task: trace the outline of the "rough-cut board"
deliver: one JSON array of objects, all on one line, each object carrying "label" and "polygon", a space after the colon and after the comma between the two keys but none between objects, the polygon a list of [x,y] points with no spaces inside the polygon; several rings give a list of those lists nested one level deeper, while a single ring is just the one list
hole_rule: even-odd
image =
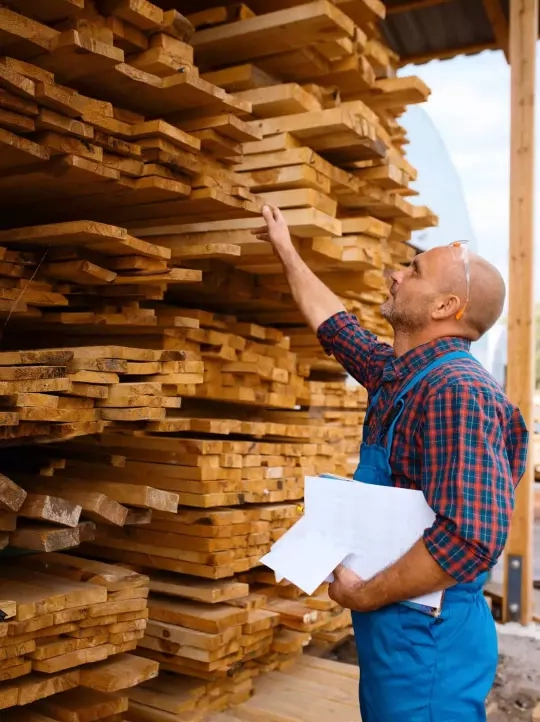
[{"label": "rough-cut board", "polygon": [[32,141],[14,134],[7,130],[0,128],[0,168],[4,171],[25,166],[33,165],[40,162],[48,161],[50,156],[49,151],[44,147]]},{"label": "rough-cut board", "polygon": [[269,75],[253,64],[248,63],[218,70],[206,72],[202,74],[203,79],[216,85],[227,91],[235,94],[241,91],[263,88],[276,84],[279,84],[279,80]]},{"label": "rough-cut board", "polygon": [[[228,221],[215,221],[161,226],[149,223],[137,223],[138,233],[145,237],[159,236],[164,234],[203,233],[216,231],[241,230],[255,230],[261,227],[261,218],[240,218]],[[295,210],[285,210],[284,215],[293,235],[300,237],[327,236],[341,236],[341,230],[340,221],[312,208]]]},{"label": "rough-cut board", "polygon": [[236,97],[249,102],[252,108],[252,114],[258,118],[268,118],[304,112],[321,110],[321,104],[317,97],[305,90],[299,85],[295,83],[289,83],[242,91],[235,93]]},{"label": "rough-cut board", "polygon": [[[369,160],[379,157],[386,157],[386,147],[384,142],[376,137],[376,131],[367,121],[357,118],[345,108],[333,108],[331,109],[290,115],[252,122],[253,127],[260,131],[263,136],[274,135],[289,132],[298,139],[303,141],[313,149],[339,162],[339,152],[346,153],[347,160]],[[352,149],[357,146],[357,152],[353,154]]]},{"label": "rough-cut board", "polygon": [[0,508],[6,511],[18,512],[23,504],[27,496],[27,492],[1,473],[0,475]]},{"label": "rough-cut board", "polygon": [[126,688],[136,686],[156,677],[160,666],[151,660],[129,654],[124,654],[81,670],[81,685],[104,693],[117,692]]},{"label": "rough-cut board", "polygon": [[136,254],[144,256],[168,259],[171,253],[166,249],[130,236],[125,229],[87,221],[77,222],[15,229],[7,231],[0,231],[0,243],[18,244],[66,246],[84,245],[89,250],[112,256]]},{"label": "rough-cut board", "polygon": [[208,582],[204,580],[194,580],[177,576],[162,574],[153,574],[150,581],[150,590],[153,592],[204,602],[216,603],[228,601],[245,596],[249,590],[248,585],[233,581],[215,582]]},{"label": "rough-cut board", "polygon": [[31,56],[37,53],[48,51],[59,37],[59,32],[45,25],[23,15],[15,12],[3,6],[0,10],[0,39],[4,51],[8,54],[11,45],[17,46],[21,55]]},{"label": "rough-cut board", "polygon": [[325,0],[317,0],[290,10],[274,12],[266,15],[196,32],[192,39],[197,63],[204,69],[221,66],[225,57],[230,64],[302,47],[308,38],[312,41],[337,39],[352,36],[354,25],[350,19]]}]

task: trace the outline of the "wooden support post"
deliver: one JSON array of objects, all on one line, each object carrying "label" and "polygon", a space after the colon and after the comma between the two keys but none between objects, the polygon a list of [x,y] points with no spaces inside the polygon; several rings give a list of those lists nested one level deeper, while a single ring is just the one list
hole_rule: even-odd
[{"label": "wooden support post", "polygon": [[[507,393],[510,399],[520,407],[531,435],[531,449],[534,430],[534,244],[534,158],[535,72],[536,41],[538,32],[538,0],[510,0],[511,117],[510,216],[510,247]],[[503,603],[503,617],[505,621],[514,620],[526,624],[531,623],[533,611],[533,567],[532,550],[534,514],[534,456],[529,452],[527,470],[517,490],[515,510],[510,535],[507,543]]]}]

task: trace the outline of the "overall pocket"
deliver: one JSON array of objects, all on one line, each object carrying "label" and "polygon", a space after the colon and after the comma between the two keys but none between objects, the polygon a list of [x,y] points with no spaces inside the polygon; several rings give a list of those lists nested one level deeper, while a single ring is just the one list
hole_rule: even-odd
[{"label": "overall pocket", "polygon": [[437,627],[439,623],[439,619],[400,603],[397,608],[400,629],[404,639],[411,645],[411,650],[418,662],[428,666],[432,665],[436,663],[438,647],[437,640]]}]

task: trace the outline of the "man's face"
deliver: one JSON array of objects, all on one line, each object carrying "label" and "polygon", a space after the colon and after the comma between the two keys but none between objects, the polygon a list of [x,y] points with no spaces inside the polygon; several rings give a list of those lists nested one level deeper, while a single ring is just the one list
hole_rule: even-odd
[{"label": "man's face", "polygon": [[381,305],[381,313],[394,329],[404,332],[410,332],[422,330],[430,321],[433,304],[438,295],[441,286],[439,277],[442,260],[441,249],[434,249],[416,257],[410,265],[405,269],[392,273],[390,277],[391,284],[389,298]]}]

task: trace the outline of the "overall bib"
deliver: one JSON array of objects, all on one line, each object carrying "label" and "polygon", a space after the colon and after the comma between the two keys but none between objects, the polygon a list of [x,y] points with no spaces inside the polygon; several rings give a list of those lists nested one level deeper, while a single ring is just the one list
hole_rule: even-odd
[{"label": "overall bib", "polygon": [[[488,574],[482,574],[472,582],[459,584],[445,591],[440,614],[414,603],[392,604],[373,612],[352,612],[352,618],[360,670],[360,708],[363,722],[486,722],[485,701],[495,678],[498,656],[495,624],[482,591]],[[353,479],[365,483],[392,486],[392,474],[389,461],[395,425],[405,406],[405,396],[433,369],[452,360],[465,358],[476,364],[473,356],[466,351],[455,351],[437,358],[408,381],[400,391],[395,401],[390,425],[383,446],[384,429],[375,444],[367,444],[365,428],[359,464]],[[377,400],[378,391],[370,401],[369,415]]]}]

